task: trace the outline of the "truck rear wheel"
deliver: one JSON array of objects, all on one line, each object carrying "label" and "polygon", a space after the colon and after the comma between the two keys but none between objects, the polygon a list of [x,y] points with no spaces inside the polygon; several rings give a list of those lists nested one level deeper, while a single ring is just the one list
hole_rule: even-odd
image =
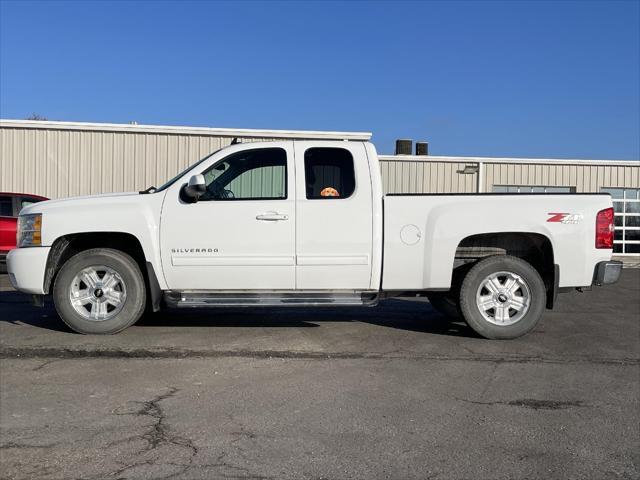
[{"label": "truck rear wheel", "polygon": [[71,329],[83,334],[114,334],[134,324],[144,312],[146,300],[145,282],[137,263],[126,253],[114,249],[99,248],[83,251],[73,256],[63,265],[56,278],[53,290],[53,298],[56,309],[61,318]]},{"label": "truck rear wheel", "polygon": [[528,262],[516,257],[504,255],[490,257],[480,261],[470,269],[463,281],[460,294],[460,306],[464,319],[473,330],[483,337],[491,339],[513,339],[526,334],[534,328],[542,316],[546,302],[546,291],[544,283],[538,272]]}]

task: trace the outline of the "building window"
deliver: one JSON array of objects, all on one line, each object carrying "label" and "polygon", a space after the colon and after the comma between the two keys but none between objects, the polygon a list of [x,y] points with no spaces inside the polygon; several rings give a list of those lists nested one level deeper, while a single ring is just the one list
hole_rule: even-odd
[{"label": "building window", "polygon": [[498,193],[572,193],[576,193],[576,187],[562,186],[531,186],[509,185],[493,185],[493,192]]},{"label": "building window", "polygon": [[611,194],[615,216],[614,253],[623,254],[640,254],[640,189],[610,188],[602,188],[601,192]]},{"label": "building window", "polygon": [[355,174],[353,157],[348,150],[340,148],[311,148],[306,150],[304,159],[305,165],[306,199],[323,199],[328,200],[349,198],[355,190]]}]

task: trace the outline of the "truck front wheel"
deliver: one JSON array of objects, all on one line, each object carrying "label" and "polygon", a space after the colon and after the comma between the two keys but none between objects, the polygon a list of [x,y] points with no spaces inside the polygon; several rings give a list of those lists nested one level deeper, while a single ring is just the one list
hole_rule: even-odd
[{"label": "truck front wheel", "polygon": [[54,304],[59,315],[70,328],[80,333],[89,334],[114,334],[134,324],[140,317],[144,311],[146,300],[145,282],[137,263],[127,254],[118,250],[103,248],[97,248],[80,252],[69,259],[62,267],[56,277],[53,290]]},{"label": "truck front wheel", "polygon": [[535,327],[543,314],[546,302],[546,291],[544,283],[538,272],[528,262],[516,257],[505,255],[503,256],[493,256],[480,261],[470,269],[463,281],[460,294],[460,308],[465,320],[471,328],[481,336],[491,339],[513,339],[526,334]]}]

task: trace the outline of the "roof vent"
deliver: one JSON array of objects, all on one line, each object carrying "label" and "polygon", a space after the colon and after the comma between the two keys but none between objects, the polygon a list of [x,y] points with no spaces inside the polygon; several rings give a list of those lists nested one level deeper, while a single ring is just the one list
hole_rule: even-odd
[{"label": "roof vent", "polygon": [[415,154],[425,156],[429,154],[428,151],[428,146],[429,146],[428,142],[421,141],[417,141],[415,145]]},{"label": "roof vent", "polygon": [[410,139],[396,139],[395,154],[398,155],[412,155],[412,149],[413,141]]}]

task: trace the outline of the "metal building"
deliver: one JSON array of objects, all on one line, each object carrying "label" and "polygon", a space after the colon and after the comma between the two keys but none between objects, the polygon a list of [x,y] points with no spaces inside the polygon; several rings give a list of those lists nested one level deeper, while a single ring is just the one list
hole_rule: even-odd
[{"label": "metal building", "polygon": [[[43,195],[52,198],[108,192],[141,190],[151,185],[159,185],[202,157],[230,143],[235,137],[244,142],[290,138],[312,139],[368,140],[372,135],[368,133],[230,129],[14,120],[0,120],[0,190]],[[630,161],[457,157],[418,155],[381,155],[383,185],[386,193],[563,192],[607,192],[612,194],[616,211],[616,254],[640,254],[640,161]]]},{"label": "metal building", "polygon": [[515,193],[579,193],[604,192],[612,194],[616,215],[615,222],[616,226],[614,250],[616,254],[640,255],[640,161],[580,160],[505,158],[420,156],[400,155],[388,156],[380,156],[384,190],[388,193],[496,193],[504,192]]}]

